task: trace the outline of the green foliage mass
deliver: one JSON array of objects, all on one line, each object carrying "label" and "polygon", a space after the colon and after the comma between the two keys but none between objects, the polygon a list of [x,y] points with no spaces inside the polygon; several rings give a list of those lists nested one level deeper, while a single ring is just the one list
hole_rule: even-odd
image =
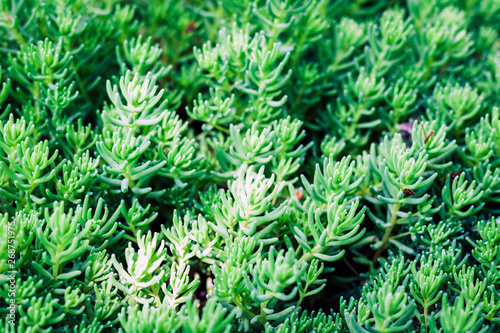
[{"label": "green foliage mass", "polygon": [[184,0],[66,0],[0,0],[0,332],[215,332],[427,332],[500,332],[500,0]]}]

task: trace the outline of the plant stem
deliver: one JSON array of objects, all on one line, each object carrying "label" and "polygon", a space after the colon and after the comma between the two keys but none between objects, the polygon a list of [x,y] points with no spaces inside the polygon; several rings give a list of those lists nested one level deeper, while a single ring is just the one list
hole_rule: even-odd
[{"label": "plant stem", "polygon": [[399,202],[395,204],[390,223],[390,225],[385,231],[384,235],[382,239],[382,245],[378,248],[372,261],[373,266],[376,262],[377,262],[377,260],[385,249],[390,238],[392,231],[396,225],[397,221],[397,217],[396,213],[399,211],[400,207],[400,203]]}]

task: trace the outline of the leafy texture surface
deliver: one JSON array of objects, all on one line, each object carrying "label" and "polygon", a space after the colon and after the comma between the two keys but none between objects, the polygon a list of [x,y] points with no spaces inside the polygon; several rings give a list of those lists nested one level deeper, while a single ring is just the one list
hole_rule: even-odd
[{"label": "leafy texture surface", "polygon": [[215,332],[472,332],[500,332],[500,2],[496,0],[336,0],[188,0],[182,1],[0,0],[0,332]]}]

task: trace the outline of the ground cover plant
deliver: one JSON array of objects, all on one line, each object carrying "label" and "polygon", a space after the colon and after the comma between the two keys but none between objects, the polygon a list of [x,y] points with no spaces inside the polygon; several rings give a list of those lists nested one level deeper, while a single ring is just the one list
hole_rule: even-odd
[{"label": "ground cover plant", "polygon": [[126,1],[104,0],[0,0],[0,332],[465,332],[500,332],[500,116],[500,1],[494,0],[318,0]]}]

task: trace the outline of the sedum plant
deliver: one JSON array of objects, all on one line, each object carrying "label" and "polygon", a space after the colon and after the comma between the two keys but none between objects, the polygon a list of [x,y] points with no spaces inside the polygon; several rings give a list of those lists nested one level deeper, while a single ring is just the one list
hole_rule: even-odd
[{"label": "sedum plant", "polygon": [[197,332],[263,332],[267,333],[330,332],[500,332],[500,39],[500,4],[492,0],[396,0],[392,1],[268,0],[176,1],[0,0],[0,299],[0,332]]}]

